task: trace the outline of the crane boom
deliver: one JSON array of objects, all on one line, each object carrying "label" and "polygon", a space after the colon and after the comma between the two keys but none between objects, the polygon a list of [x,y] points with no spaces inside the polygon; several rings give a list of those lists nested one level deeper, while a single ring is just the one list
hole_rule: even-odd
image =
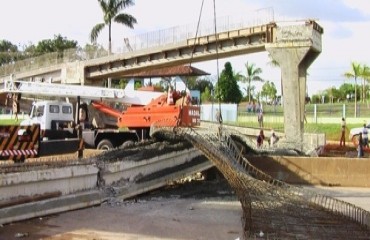
[{"label": "crane boom", "polygon": [[73,85],[39,82],[22,81],[4,80],[4,87],[0,92],[15,93],[19,93],[27,95],[45,96],[60,97],[73,97],[80,96],[81,98],[98,99],[114,99],[119,101],[123,99],[125,95],[124,90],[120,89],[107,88],[90,86]]}]

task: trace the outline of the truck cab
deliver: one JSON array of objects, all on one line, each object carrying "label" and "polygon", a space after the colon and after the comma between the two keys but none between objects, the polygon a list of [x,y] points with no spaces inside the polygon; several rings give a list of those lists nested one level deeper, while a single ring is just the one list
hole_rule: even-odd
[{"label": "truck cab", "polygon": [[32,108],[30,114],[30,118],[25,120],[21,122],[21,126],[36,124],[40,125],[41,130],[56,130],[65,128],[69,126],[74,122],[73,113],[73,107],[71,103],[58,101],[42,101],[33,103]]}]

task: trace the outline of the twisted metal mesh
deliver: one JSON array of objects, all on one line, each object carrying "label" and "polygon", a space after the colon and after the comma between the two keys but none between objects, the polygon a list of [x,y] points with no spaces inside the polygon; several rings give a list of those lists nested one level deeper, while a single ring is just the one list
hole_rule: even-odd
[{"label": "twisted metal mesh", "polygon": [[[370,239],[370,213],[352,204],[291,185],[275,179],[256,168],[245,158],[232,139],[230,135],[224,128],[216,133],[208,130],[202,132],[187,128],[176,128],[170,130],[185,138],[208,157],[225,177],[241,202],[243,213],[242,221],[245,238],[274,239]],[[167,131],[170,129],[153,127],[152,132]]]}]

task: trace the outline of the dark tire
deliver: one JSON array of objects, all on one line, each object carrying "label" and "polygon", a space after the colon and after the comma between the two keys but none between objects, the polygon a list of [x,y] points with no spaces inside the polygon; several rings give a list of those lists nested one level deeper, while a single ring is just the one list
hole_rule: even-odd
[{"label": "dark tire", "polygon": [[104,139],[102,140],[98,143],[97,148],[99,150],[109,150],[113,149],[113,145],[111,141],[107,139]]},{"label": "dark tire", "polygon": [[131,147],[135,145],[134,141],[130,140],[126,141],[120,146],[121,149],[122,147],[122,149]]}]

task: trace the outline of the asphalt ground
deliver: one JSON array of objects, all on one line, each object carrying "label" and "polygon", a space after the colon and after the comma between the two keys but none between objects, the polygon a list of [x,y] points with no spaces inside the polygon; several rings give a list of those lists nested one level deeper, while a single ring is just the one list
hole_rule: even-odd
[{"label": "asphalt ground", "polygon": [[[110,240],[126,239],[131,240],[138,239],[148,240],[163,239],[167,240],[222,239],[242,239],[242,225],[241,220],[242,212],[241,205],[225,180],[214,180],[212,181],[194,181],[179,185],[172,185],[129,200],[121,200],[113,199],[99,206],[59,214],[6,225],[0,228],[0,240],[24,239],[81,240],[105,239]],[[304,188],[354,204],[370,212],[370,188],[319,187],[315,186],[302,186]]]}]

